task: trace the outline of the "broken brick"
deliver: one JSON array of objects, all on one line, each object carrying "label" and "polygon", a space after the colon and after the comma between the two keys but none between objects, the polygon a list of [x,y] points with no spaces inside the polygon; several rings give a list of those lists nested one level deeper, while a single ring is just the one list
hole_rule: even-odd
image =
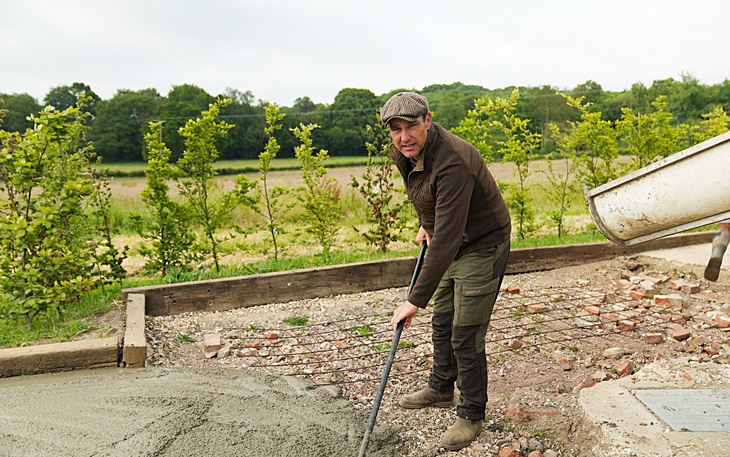
[{"label": "broken brick", "polygon": [[513,448],[505,447],[500,450],[498,454],[498,457],[520,457],[521,455],[521,451]]},{"label": "broken brick", "polygon": [[585,388],[592,387],[596,385],[597,383],[594,379],[590,378],[585,378],[583,381],[576,385],[573,389],[573,393],[576,393]]},{"label": "broken brick", "polygon": [[721,328],[730,328],[730,318],[729,318],[725,316],[717,316],[712,320]]},{"label": "broken brick", "polygon": [[559,358],[557,361],[558,366],[560,366],[563,371],[570,371],[572,368],[572,366],[568,359],[564,358]]},{"label": "broken brick", "polygon": [[671,337],[678,341],[683,341],[689,338],[691,334],[689,330],[678,324],[672,324],[668,326],[668,330]]},{"label": "broken brick", "polygon": [[596,306],[590,305],[591,306],[586,306],[584,309],[588,314],[593,315],[600,315],[600,308]]},{"label": "broken brick", "polygon": [[636,323],[632,320],[624,319],[626,320],[620,320],[618,324],[618,329],[622,331],[632,331],[635,329]]},{"label": "broken brick", "polygon": [[528,307],[527,308],[531,313],[536,314],[545,312],[549,309],[547,305],[541,304],[530,304],[526,306]]},{"label": "broken brick", "polygon": [[515,350],[520,349],[524,344],[521,340],[517,339],[514,339],[509,342],[508,346],[510,349]]},{"label": "broken brick", "polygon": [[661,333],[649,333],[645,335],[645,339],[646,343],[651,344],[659,344],[663,342],[664,340],[664,335]]},{"label": "broken brick", "polygon": [[204,335],[204,339],[202,345],[205,351],[211,351],[215,350],[216,351],[222,347],[221,338],[220,334],[215,333],[213,334],[208,334]]},{"label": "broken brick", "polygon": [[615,366],[615,368],[616,372],[619,377],[622,377],[627,376],[632,373],[632,369],[631,364],[628,360],[624,360],[620,362]]},{"label": "broken brick", "polygon": [[632,290],[628,292],[630,297],[631,298],[635,300],[640,300],[644,298],[644,293],[641,291],[636,290]]}]

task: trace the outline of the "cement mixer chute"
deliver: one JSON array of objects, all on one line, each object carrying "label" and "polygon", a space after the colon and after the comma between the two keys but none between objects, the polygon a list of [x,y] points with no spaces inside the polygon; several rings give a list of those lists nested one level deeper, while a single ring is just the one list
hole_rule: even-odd
[{"label": "cement mixer chute", "polygon": [[610,240],[619,245],[628,246],[715,223],[730,218],[730,131],[691,147],[629,174],[591,190],[585,189],[585,196],[588,202],[590,215],[599,230]]}]

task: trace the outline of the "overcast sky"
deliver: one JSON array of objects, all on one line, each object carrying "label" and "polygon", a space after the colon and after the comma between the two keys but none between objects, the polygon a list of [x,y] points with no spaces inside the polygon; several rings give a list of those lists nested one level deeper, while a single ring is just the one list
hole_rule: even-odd
[{"label": "overcast sky", "polygon": [[103,99],[111,98],[118,89],[136,90],[153,87],[165,96],[173,86],[187,83],[199,86],[214,96],[229,88],[252,92],[255,99],[291,106],[296,98],[307,96],[317,103],[331,103],[342,88],[366,88],[378,95],[398,88],[419,90],[428,85],[460,82],[494,89],[513,85],[534,86],[549,85],[566,90],[590,79],[611,91],[627,90],[637,81],[650,86],[654,80],[692,75],[704,84],[717,84],[730,77],[730,1],[724,0],[522,0],[443,0],[437,1],[323,0],[0,0],[0,93],[29,93],[40,102],[51,88],[83,81]]}]

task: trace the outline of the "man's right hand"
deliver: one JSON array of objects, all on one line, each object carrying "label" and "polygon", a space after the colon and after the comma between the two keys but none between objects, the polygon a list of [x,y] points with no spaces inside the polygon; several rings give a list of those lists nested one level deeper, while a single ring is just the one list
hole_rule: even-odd
[{"label": "man's right hand", "polygon": [[409,328],[411,324],[412,318],[420,308],[414,305],[408,301],[406,301],[397,308],[394,312],[391,323],[394,333],[397,329],[397,325],[401,320],[405,319],[405,323],[404,328]]},{"label": "man's right hand", "polygon": [[431,241],[430,237],[423,227],[421,225],[418,232],[416,238],[416,242],[420,245],[418,246],[422,246],[423,242],[426,241],[430,247]]}]

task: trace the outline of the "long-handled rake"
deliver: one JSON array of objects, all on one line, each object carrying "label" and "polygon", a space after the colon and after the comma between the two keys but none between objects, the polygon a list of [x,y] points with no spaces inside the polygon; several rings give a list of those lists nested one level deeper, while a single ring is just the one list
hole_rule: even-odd
[{"label": "long-handled rake", "polygon": [[[371,434],[373,430],[386,385],[393,362],[394,358],[405,323],[405,318],[398,323],[391,347],[387,362],[383,372],[379,388],[376,395],[372,411],[368,421],[368,426],[362,440],[359,453],[359,457],[365,457],[369,443]],[[424,241],[421,248],[407,294],[407,297],[409,297],[420,272],[427,247],[426,241]]]}]

